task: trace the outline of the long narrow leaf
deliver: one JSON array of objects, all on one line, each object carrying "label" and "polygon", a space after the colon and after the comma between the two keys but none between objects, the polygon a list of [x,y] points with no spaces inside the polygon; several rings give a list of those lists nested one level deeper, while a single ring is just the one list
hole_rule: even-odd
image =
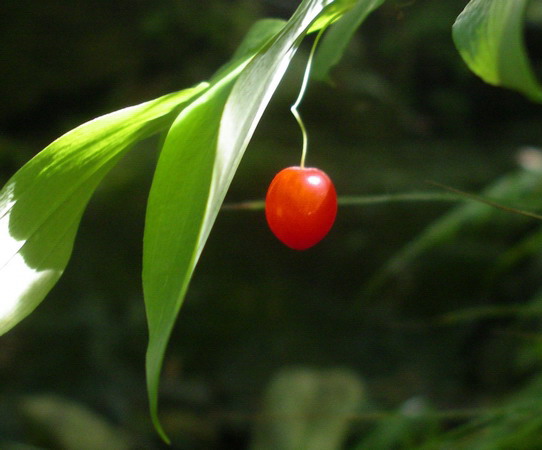
[{"label": "long narrow leaf", "polygon": [[167,442],[167,437],[161,428],[157,416],[157,400],[159,376],[165,349],[197,259],[197,248],[201,238],[202,223],[204,219],[211,181],[220,116],[233,81],[234,74],[217,84],[181,114],[173,125],[163,146],[151,189],[147,210],[144,241],[143,282],[147,317],[149,328],[149,342],[146,360],[147,383],[152,420],[159,433]]},{"label": "long narrow leaf", "polygon": [[161,153],[150,194],[147,212],[144,243],[143,280],[149,332],[149,345],[146,358],[149,399],[153,422],[164,440],[168,440],[157,417],[159,377],[166,347],[195,265],[202,250],[234,173],[263,112],[308,28],[333,0],[304,0],[287,24],[247,65],[219,80],[202,96],[188,108],[184,110],[171,128]]},{"label": "long narrow leaf", "polygon": [[76,232],[85,206],[98,184],[118,160],[134,143],[164,129],[173,119],[172,112],[178,112],[182,105],[201,92],[207,86],[203,84],[197,87],[162,97],[156,100],[120,110],[93,120],[69,132],[51,144],[23,167],[10,179],[0,193],[0,334],[5,333],[30,313],[43,299],[60,277],[70,257]]}]

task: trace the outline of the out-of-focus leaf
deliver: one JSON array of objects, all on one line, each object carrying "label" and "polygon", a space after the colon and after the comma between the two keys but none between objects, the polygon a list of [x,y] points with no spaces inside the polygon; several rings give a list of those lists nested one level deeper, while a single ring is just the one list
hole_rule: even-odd
[{"label": "out-of-focus leaf", "polygon": [[503,406],[487,411],[469,422],[442,435],[436,440],[426,445],[416,447],[425,450],[431,450],[435,448],[452,448],[460,450],[518,449],[539,449],[542,430],[542,411],[539,400],[542,393],[542,379],[539,375],[526,387],[511,395]]},{"label": "out-of-focus leaf", "polygon": [[312,76],[316,79],[323,80],[327,78],[331,69],[340,61],[353,35],[369,14],[383,4],[385,0],[358,0],[354,7],[339,20],[333,24],[331,28],[324,37],[317,51],[312,71]]},{"label": "out-of-focus leaf", "polygon": [[528,235],[516,244],[509,247],[495,262],[495,264],[488,278],[488,284],[496,279],[500,276],[519,264],[529,257],[539,253],[542,246],[542,229],[538,229],[533,233]]},{"label": "out-of-focus leaf", "polygon": [[134,447],[134,442],[125,432],[109,423],[102,417],[74,401],[51,395],[38,395],[24,398],[21,402],[20,407],[21,412],[27,422],[50,442],[54,443],[57,448],[87,450],[101,449],[120,450],[127,450]]},{"label": "out-of-focus leaf", "polygon": [[[487,204],[474,201],[455,207],[448,213],[428,226],[424,231],[388,260],[384,267],[375,274],[364,287],[364,294],[371,296],[391,278],[399,274],[413,261],[426,251],[440,244],[453,239],[462,229],[467,224],[482,227],[491,223],[497,215],[509,214]],[[483,192],[483,197],[490,199],[495,199],[498,203],[511,205],[519,204],[526,209],[535,208],[539,205],[539,199],[542,188],[542,181],[538,172],[524,171],[522,170],[501,178]],[[523,216],[516,216],[525,221],[533,220]]]},{"label": "out-of-focus leaf", "polygon": [[168,441],[157,417],[159,376],[167,343],[195,266],[217,215],[231,180],[258,122],[308,28],[333,0],[305,0],[273,40],[264,42],[262,50],[253,57],[247,65],[241,64],[221,79],[214,78],[214,85],[196,101],[182,112],[171,128],[162,150],[151,189],[147,211],[144,242],[143,280],[149,332],[149,344],[146,363],[149,398],[153,421],[161,436]]},{"label": "out-of-focus leaf", "polygon": [[71,254],[75,236],[81,216],[88,201],[98,184],[119,159],[134,143],[154,134],[167,127],[174,119],[173,112],[177,114],[184,104],[204,90],[207,84],[202,84],[194,88],[174,93],[146,103],[120,110],[93,120],[69,132],[52,143],[24,166],[9,180],[0,193],[0,334],[5,333],[30,313],[40,303],[62,274]]},{"label": "out-of-focus leaf", "polygon": [[413,397],[405,402],[397,412],[393,413],[378,422],[375,428],[364,436],[362,440],[355,448],[355,450],[372,450],[377,449],[381,450],[399,448],[413,448],[414,443],[420,441],[420,435],[424,440],[428,440],[438,431],[437,417],[432,412],[423,398]]},{"label": "out-of-focus leaf", "polygon": [[463,59],[472,71],[488,83],[516,90],[537,102],[542,102],[542,90],[530,66],[524,45],[523,36],[523,21],[528,0],[472,0],[458,17],[453,27],[453,37],[455,44]]},{"label": "out-of-focus leaf", "polygon": [[364,398],[364,385],[355,373],[344,369],[314,370],[303,368],[281,370],[272,380],[266,390],[262,414],[264,420],[257,422],[251,449],[256,450],[272,450],[276,449],[289,450],[303,449],[308,450],[327,450],[340,449],[346,437],[350,417],[363,406]]}]

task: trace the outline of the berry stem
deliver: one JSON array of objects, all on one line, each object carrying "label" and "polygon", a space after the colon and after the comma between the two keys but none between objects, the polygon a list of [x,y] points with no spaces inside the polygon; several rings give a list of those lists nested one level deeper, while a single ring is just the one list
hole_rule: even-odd
[{"label": "berry stem", "polygon": [[306,129],[299,113],[298,108],[304,96],[308,83],[313,59],[317,45],[323,33],[327,27],[322,27],[318,33],[313,43],[309,56],[303,78],[299,94],[295,102],[290,109],[292,114],[295,118],[301,130],[302,136],[302,154],[301,156],[300,167],[304,168],[308,145],[308,138]]}]

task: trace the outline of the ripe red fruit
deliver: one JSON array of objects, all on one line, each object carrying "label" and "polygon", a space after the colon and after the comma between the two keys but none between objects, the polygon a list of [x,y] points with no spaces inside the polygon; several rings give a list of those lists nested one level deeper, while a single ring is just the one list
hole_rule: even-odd
[{"label": "ripe red fruit", "polygon": [[329,177],[321,170],[314,168],[304,168],[295,166],[286,168],[279,172],[272,181],[267,191],[265,211],[268,224],[273,233],[286,245],[297,250],[305,250],[315,245],[329,232],[335,220],[337,209],[337,197],[335,188]]}]

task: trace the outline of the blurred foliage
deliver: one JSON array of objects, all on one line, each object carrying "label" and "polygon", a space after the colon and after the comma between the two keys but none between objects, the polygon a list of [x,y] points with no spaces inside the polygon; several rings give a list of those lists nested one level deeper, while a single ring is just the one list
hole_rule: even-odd
[{"label": "blurred foliage", "polygon": [[[162,383],[163,422],[176,448],[247,448],[252,441],[268,385],[284,367],[305,367],[308,372],[344,368],[361,379],[365,398],[350,417],[344,448],[537,448],[540,431],[541,336],[540,227],[537,221],[472,204],[421,202],[342,207],[330,236],[310,252],[298,253],[282,247],[268,231],[261,211],[222,211],[205,249],[168,350]],[[388,0],[354,37],[342,62],[333,70],[331,84],[312,82],[301,109],[310,136],[308,163],[323,168],[333,178],[340,196],[433,190],[423,180],[432,180],[486,196],[513,207],[542,211],[539,190],[542,109],[515,93],[488,86],[469,72],[452,44],[451,27],[465,0]],[[262,16],[289,17],[297,1],[213,0],[202,4],[186,0],[91,2],[7,0],[0,7],[3,64],[0,73],[0,178],[3,182],[32,155],[62,133],[95,116],[193,84],[210,76],[231,54],[252,22]],[[36,312],[0,340],[0,448],[68,448],[35,413],[29,417],[29,399],[48,399],[47,408],[74,408],[137,448],[162,448],[148,418],[143,364],[147,335],[140,282],[141,240],[146,202],[157,144],[147,140],[118,166],[99,189],[85,215],[70,265],[60,283]],[[308,52],[299,53],[256,133],[229,193],[228,202],[261,199],[274,173],[298,162],[300,133],[288,109],[297,92]],[[385,283],[371,289],[373,279],[402,251],[462,209],[469,211],[455,233],[444,236],[389,272]],[[526,36],[535,67],[540,67],[542,43],[539,8],[532,6]],[[511,181],[529,178],[531,185]]]},{"label": "blurred foliage", "polygon": [[342,369],[315,370],[286,368],[278,372],[270,382],[265,392],[263,407],[260,419],[255,425],[254,438],[250,447],[255,450],[295,449],[318,450],[340,448],[347,431],[350,417],[359,410],[363,402],[363,387],[357,374]]}]

